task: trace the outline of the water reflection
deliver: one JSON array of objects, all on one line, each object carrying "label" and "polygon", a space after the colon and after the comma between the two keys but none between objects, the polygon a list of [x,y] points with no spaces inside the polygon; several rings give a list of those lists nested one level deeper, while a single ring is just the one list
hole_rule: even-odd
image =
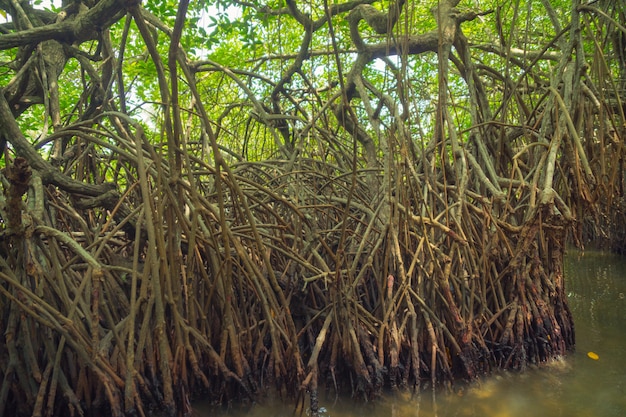
[{"label": "water reflection", "polygon": [[[565,273],[569,300],[576,326],[577,350],[566,358],[560,359],[541,368],[532,368],[522,374],[500,373],[465,387],[457,387],[454,393],[441,393],[424,392],[414,395],[404,393],[391,395],[372,403],[357,403],[349,399],[321,398],[320,403],[325,409],[325,415],[331,417],[520,417],[534,416],[545,417],[620,417],[626,414],[626,316],[626,258],[598,252],[587,252],[583,254],[573,251],[566,256]],[[264,403],[245,410],[222,410],[196,405],[197,417],[221,416],[245,417],[293,417],[293,405],[268,400]],[[598,354],[598,360],[589,358],[588,351]]]}]

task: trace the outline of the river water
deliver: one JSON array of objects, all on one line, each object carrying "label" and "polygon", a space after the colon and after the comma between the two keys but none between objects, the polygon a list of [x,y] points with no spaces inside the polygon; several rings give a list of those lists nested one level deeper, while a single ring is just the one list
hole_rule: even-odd
[{"label": "river water", "polygon": [[[454,392],[422,392],[418,394],[397,394],[366,404],[345,398],[320,398],[320,404],[324,411],[323,415],[330,417],[525,417],[621,417],[626,415],[626,258],[599,252],[588,252],[569,251],[566,257],[565,268],[566,288],[576,327],[576,351],[566,357],[540,368],[532,368],[522,373],[499,373],[465,387],[456,387]],[[195,404],[195,417],[291,417],[307,414],[294,411],[293,404],[286,404],[276,400],[268,400],[244,410],[222,410]]]}]

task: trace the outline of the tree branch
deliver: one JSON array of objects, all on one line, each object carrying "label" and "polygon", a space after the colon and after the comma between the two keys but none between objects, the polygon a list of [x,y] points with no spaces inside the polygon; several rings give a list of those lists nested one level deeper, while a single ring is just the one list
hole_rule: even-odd
[{"label": "tree branch", "polygon": [[115,188],[115,185],[107,183],[101,184],[89,184],[74,180],[68,177],[53,167],[52,165],[45,161],[37,151],[23,135],[12,113],[4,94],[0,94],[0,138],[11,143],[17,155],[24,158],[33,169],[38,171],[44,184],[52,184],[70,193],[92,196],[97,196],[107,192]]},{"label": "tree branch", "polygon": [[75,19],[61,20],[62,15],[57,23],[34,28],[13,33],[5,34],[0,37],[0,50],[10,49],[16,47],[34,44],[49,40],[55,40],[69,44],[96,38],[99,31],[110,26],[122,17],[129,2],[122,0],[101,0],[93,7],[86,12],[77,14]]}]

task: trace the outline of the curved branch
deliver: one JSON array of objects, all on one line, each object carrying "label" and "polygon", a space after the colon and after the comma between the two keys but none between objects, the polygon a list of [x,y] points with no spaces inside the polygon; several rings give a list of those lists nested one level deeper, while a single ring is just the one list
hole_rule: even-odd
[{"label": "curved branch", "polygon": [[358,30],[358,24],[360,20],[364,20],[377,34],[388,34],[395,25],[405,3],[405,0],[398,0],[397,3],[391,4],[389,13],[383,13],[373,6],[368,4],[357,5],[349,14],[347,18],[350,28],[350,35],[357,49],[361,50],[366,48]]},{"label": "curved branch", "polygon": [[78,14],[75,19],[69,20],[61,20],[64,15],[60,15],[57,23],[52,24],[21,31],[14,33],[5,34],[0,37],[0,50],[10,49],[16,47],[40,43],[49,40],[55,40],[70,44],[76,42],[81,42],[90,39],[95,39],[99,31],[110,26],[122,17],[129,2],[122,0],[101,0],[93,7],[83,14]]},{"label": "curved branch", "polygon": [[115,184],[89,184],[74,180],[66,176],[43,159],[37,151],[23,135],[12,113],[4,94],[0,94],[0,139],[4,140],[11,143],[17,155],[27,160],[29,164],[33,169],[38,171],[44,184],[52,184],[70,193],[92,196],[97,196],[105,193],[115,188]]}]

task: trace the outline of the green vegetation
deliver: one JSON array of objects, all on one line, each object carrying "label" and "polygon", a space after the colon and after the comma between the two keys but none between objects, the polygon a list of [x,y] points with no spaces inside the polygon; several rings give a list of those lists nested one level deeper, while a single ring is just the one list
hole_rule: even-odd
[{"label": "green vegetation", "polygon": [[191,413],[190,400],[200,397],[223,403],[278,392],[316,415],[319,388],[371,399],[386,389],[421,389],[472,379],[498,368],[522,370],[564,354],[574,346],[574,331],[563,282],[563,252],[569,239],[580,246],[602,237],[620,245],[623,212],[626,67],[626,7],[618,2],[543,1],[471,2],[452,0],[425,2],[358,0],[169,2],[105,0],[65,1],[57,8],[38,2],[0,1],[0,101],[0,141],[2,156],[0,219],[0,415],[144,415],[155,406],[171,415]]}]

